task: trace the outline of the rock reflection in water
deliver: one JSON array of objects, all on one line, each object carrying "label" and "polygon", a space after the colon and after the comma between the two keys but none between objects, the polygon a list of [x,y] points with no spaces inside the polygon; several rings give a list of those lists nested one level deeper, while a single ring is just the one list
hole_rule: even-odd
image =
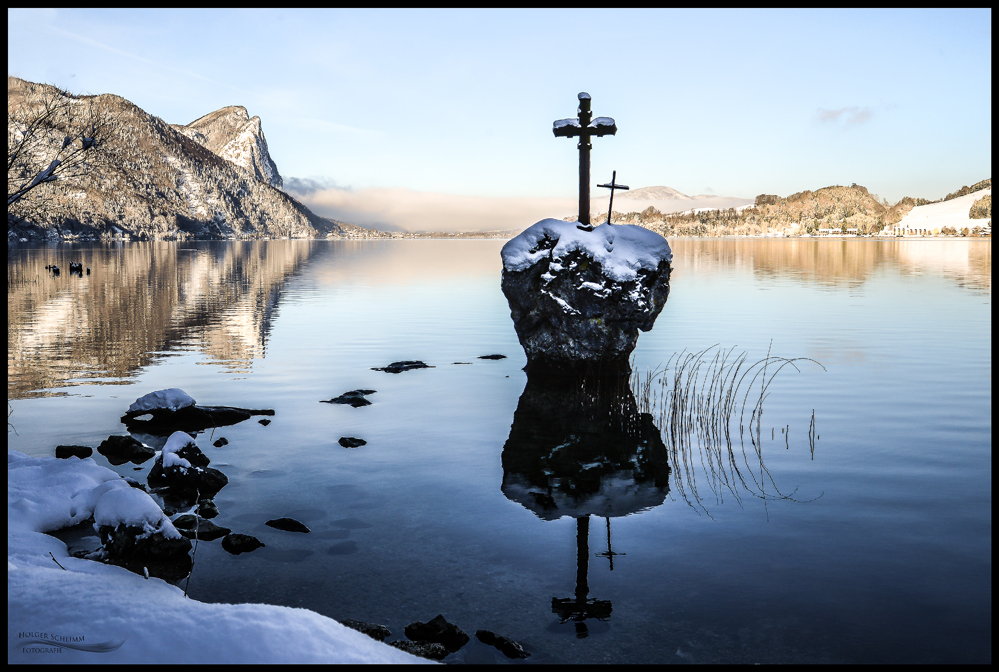
[{"label": "rock reflection in water", "polygon": [[552,597],[552,611],[563,623],[573,621],[577,638],[588,637],[587,619],[608,620],[612,612],[612,602],[588,596],[589,520],[591,514],[607,518],[608,550],[601,554],[613,562],[614,553],[611,547],[610,518],[628,515],[661,505],[669,492],[670,469],[665,445],[650,413],[641,413],[626,378],[609,381],[560,384],[530,376],[515,413],[511,431],[502,453],[504,495],[547,521],[569,516],[577,519],[577,567],[575,595],[568,597]]},{"label": "rock reflection in water", "polygon": [[640,413],[634,396],[626,381],[612,383],[557,386],[529,378],[521,397],[502,456],[504,475],[502,490],[506,497],[521,504],[544,520],[591,515],[618,517],[655,507],[663,503],[669,491],[670,470],[665,445],[650,413]]}]

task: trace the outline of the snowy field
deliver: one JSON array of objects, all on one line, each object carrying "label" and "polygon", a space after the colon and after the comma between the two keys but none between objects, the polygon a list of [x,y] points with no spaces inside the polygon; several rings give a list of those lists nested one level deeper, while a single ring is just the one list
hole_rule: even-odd
[{"label": "snowy field", "polygon": [[990,188],[943,202],[914,207],[896,226],[896,228],[939,230],[944,227],[950,227],[958,229],[987,226],[989,219],[971,219],[968,214],[974,202],[992,193]]},{"label": "snowy field", "polygon": [[157,578],[147,579],[122,568],[72,557],[63,542],[44,533],[85,522],[95,513],[127,519],[133,514],[115,505],[123,494],[149,497],[140,490],[130,488],[119,475],[89,459],[33,458],[8,449],[8,663],[431,663],[382,643],[310,610],[260,604],[206,604],[185,597],[182,590]]}]

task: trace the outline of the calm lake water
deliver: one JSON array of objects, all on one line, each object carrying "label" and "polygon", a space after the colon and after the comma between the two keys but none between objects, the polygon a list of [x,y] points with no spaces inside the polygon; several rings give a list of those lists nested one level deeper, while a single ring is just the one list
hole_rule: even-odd
[{"label": "calm lake water", "polygon": [[[262,539],[265,549],[232,557],[215,542],[199,543],[190,596],[209,602],[262,602],[307,608],[331,617],[386,624],[399,639],[406,624],[441,614],[470,634],[485,628],[523,643],[534,663],[891,662],[991,662],[991,241],[677,239],[670,298],[653,331],[641,335],[634,357],[635,378],[666,366],[647,400],[624,392],[609,405],[527,388],[523,356],[500,287],[500,240],[305,241],[152,243],[19,249],[8,263],[8,398],[13,412],[7,446],[32,455],[53,455],[56,444],[97,444],[125,429],[118,419],[137,396],[179,386],[203,404],[276,409],[270,425],[250,421],[198,435],[197,443],[231,481],[216,497],[219,524]],[[780,370],[767,387],[761,417],[751,417],[764,379],[744,378],[725,432],[710,360],[717,352],[746,353],[743,371],[769,355],[803,359]],[[505,656],[473,639],[451,662],[507,662]],[[363,408],[318,403],[359,387],[377,390]],[[284,515],[306,522],[311,534],[271,530],[264,522]],[[371,368],[417,358],[434,367],[394,375]],[[111,468],[144,480],[149,463]],[[341,436],[364,438],[366,445],[348,450],[337,443]],[[93,273],[70,277],[69,261],[82,261]],[[679,413],[662,413],[664,392],[668,402],[689,402]],[[714,346],[708,351],[678,373],[676,361]],[[44,269],[52,262],[63,268],[58,278]],[[97,547],[94,537],[73,543]]]}]

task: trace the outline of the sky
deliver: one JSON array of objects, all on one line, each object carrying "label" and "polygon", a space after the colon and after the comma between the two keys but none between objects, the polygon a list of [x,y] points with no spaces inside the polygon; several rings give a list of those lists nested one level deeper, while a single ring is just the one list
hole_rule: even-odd
[{"label": "sky", "polygon": [[241,105],[261,119],[268,146],[289,191],[319,213],[350,221],[411,229],[498,228],[535,217],[574,214],[578,181],[577,141],[552,136],[552,121],[575,116],[579,91],[591,94],[594,115],[615,118],[618,135],[593,139],[591,185],[609,181],[613,169],[629,187],[670,186],[684,193],[752,198],[761,193],[782,195],[855,182],[893,203],[905,195],[934,199],[991,176],[991,10],[568,10],[180,10],[8,9],[8,73],[31,81],[51,83],[77,94],[115,93],[170,123],[185,124],[226,105]]}]

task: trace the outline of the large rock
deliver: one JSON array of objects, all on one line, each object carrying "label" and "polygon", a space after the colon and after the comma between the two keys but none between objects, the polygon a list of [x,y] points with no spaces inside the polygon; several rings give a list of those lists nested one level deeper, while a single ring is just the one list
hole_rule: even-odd
[{"label": "large rock", "polygon": [[192,561],[189,555],[192,543],[181,535],[148,494],[122,482],[120,487],[112,488],[98,499],[94,511],[94,527],[100,537],[103,548],[99,555],[107,561],[141,574],[147,571],[151,575],[170,581],[185,577],[190,572]]},{"label": "large rock", "polygon": [[652,328],[668,297],[672,254],[666,239],[653,232],[634,225],[601,225],[589,231],[579,229],[577,223],[548,219],[539,222],[508,242],[502,249],[502,289],[509,302],[516,331],[528,357],[527,372],[621,374],[630,371],[628,359],[637,342],[639,330],[647,331]]}]

